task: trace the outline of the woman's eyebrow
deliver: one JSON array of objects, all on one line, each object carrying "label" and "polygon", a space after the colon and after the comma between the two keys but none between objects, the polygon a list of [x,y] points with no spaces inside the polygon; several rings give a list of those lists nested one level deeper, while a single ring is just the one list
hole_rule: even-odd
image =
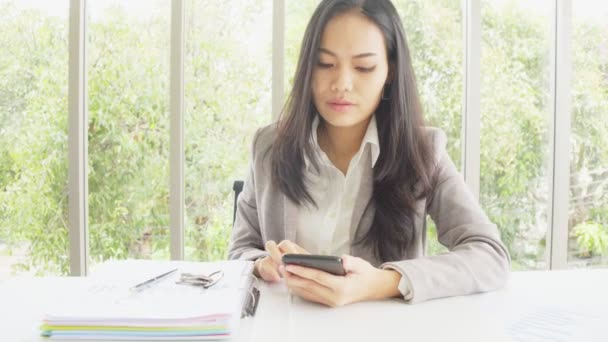
[{"label": "woman's eyebrow", "polygon": [[[363,53],[352,56],[352,58],[356,59],[360,58],[364,58],[368,57],[377,56],[377,54],[376,53],[368,52],[367,53]],[[325,48],[319,48],[319,52],[328,54],[332,56],[337,57],[337,55],[333,52]]]}]

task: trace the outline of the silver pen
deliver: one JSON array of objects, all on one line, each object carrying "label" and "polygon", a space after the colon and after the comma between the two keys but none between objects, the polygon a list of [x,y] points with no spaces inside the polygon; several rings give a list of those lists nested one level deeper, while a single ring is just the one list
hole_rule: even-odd
[{"label": "silver pen", "polygon": [[152,278],[138,284],[131,288],[131,290],[135,291],[139,291],[146,287],[151,285],[159,281],[178,270],[177,268],[176,268]]}]

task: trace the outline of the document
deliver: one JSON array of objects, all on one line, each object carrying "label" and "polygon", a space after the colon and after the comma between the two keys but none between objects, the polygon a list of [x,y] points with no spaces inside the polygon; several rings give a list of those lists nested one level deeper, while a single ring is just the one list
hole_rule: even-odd
[{"label": "document", "polygon": [[[237,331],[243,308],[251,292],[253,263],[245,261],[227,261],[207,263],[185,262],[165,262],[141,260],[129,260],[106,263],[87,279],[84,286],[76,291],[64,302],[48,311],[41,327],[41,334],[51,339],[64,339],[82,340],[93,339],[116,340],[163,340],[222,339],[229,338]],[[177,284],[182,273],[199,274],[205,275],[222,270],[222,278],[209,288],[185,284]],[[144,288],[133,290],[135,285],[145,283],[148,279],[156,279]]]},{"label": "document", "polygon": [[548,305],[544,305],[531,308],[520,317],[509,325],[507,331],[513,341],[530,342],[538,341],[549,342],[553,342],[584,341],[588,342],[597,341],[604,341],[607,331],[605,327],[606,318],[606,314],[603,318],[600,313],[580,308]]}]

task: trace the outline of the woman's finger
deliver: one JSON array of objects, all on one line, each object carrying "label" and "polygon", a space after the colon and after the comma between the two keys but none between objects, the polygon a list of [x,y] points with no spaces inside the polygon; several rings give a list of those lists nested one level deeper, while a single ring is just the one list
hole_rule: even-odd
[{"label": "woman's finger", "polygon": [[276,265],[278,265],[282,264],[282,259],[281,261],[282,254],[277,245],[274,241],[270,240],[266,242],[265,247],[266,251],[270,253],[269,254],[272,259]]},{"label": "woman's finger", "polygon": [[262,260],[259,265],[259,273],[263,280],[270,282],[275,282],[280,280],[280,276],[276,266],[270,257],[266,256]]},{"label": "woman's finger", "polygon": [[297,245],[294,243],[288,240],[282,240],[278,245],[279,250],[284,254],[291,253],[296,254],[294,253],[298,253]]},{"label": "woman's finger", "polygon": [[334,295],[325,294],[321,292],[317,291],[317,289],[312,289],[305,287],[299,287],[295,286],[290,288],[291,293],[296,295],[306,300],[313,302],[319,303],[330,307],[334,307],[342,305],[337,299]]},{"label": "woman's finger", "polygon": [[307,289],[299,288],[292,288],[294,289],[290,289],[292,294],[302,298],[308,301],[322,304],[327,306],[331,306],[325,299],[316,294],[306,290]]},{"label": "woman's finger", "polygon": [[286,284],[288,287],[293,289],[297,288],[306,290],[306,291],[314,293],[318,296],[325,298],[330,301],[334,298],[339,291],[335,291],[335,289],[327,287],[312,280],[305,278],[299,276],[293,273],[285,272],[285,276]]},{"label": "woman's finger", "polygon": [[286,271],[290,273],[294,274],[302,278],[307,279],[331,289],[337,289],[340,285],[343,277],[339,276],[335,276],[326,272],[311,268],[294,265],[286,265]]},{"label": "woman's finger", "polygon": [[310,254],[310,253],[295,243],[289,240],[284,240],[280,242],[278,246],[280,251],[284,254],[288,253],[301,254]]}]

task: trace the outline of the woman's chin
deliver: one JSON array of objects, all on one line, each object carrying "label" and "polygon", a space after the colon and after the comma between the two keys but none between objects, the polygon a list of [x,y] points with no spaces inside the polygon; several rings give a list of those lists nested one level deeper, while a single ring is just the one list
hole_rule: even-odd
[{"label": "woman's chin", "polygon": [[368,117],[361,117],[356,115],[345,113],[339,113],[337,114],[331,113],[331,115],[322,115],[325,122],[331,126],[336,127],[346,128],[356,126],[360,124],[367,123]]}]

